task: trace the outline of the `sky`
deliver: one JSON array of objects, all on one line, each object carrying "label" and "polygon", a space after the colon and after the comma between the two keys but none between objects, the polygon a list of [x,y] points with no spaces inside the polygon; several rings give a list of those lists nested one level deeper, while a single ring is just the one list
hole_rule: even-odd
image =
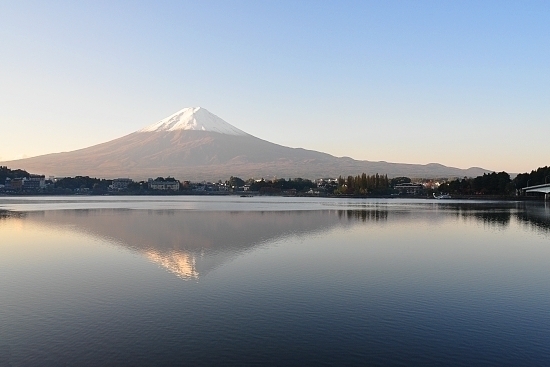
[{"label": "sky", "polygon": [[120,1],[5,1],[0,2],[0,161],[83,148],[129,134],[186,107],[201,106],[240,129],[265,140],[292,147],[300,147],[363,160],[426,164],[434,162],[461,168],[476,167],[513,173],[527,172],[550,163],[550,1],[360,1],[330,0]]}]

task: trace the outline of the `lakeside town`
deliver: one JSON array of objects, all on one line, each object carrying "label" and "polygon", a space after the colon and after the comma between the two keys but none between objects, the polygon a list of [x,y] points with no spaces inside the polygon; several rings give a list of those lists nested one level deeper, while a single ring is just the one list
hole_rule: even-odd
[{"label": "lakeside town", "polygon": [[307,196],[390,197],[455,197],[459,198],[492,197],[504,198],[511,197],[548,198],[548,194],[540,193],[524,193],[521,189],[527,186],[547,184],[550,177],[550,167],[546,166],[530,172],[519,174],[513,179],[505,172],[485,174],[474,178],[442,178],[436,179],[400,177],[391,178],[377,173],[372,175],[363,174],[355,176],[332,178],[305,179],[301,178],[247,179],[232,176],[227,180],[193,182],[172,177],[160,177],[139,181],[128,178],[103,179],[86,176],[58,177],[32,174],[20,169],[11,170],[3,165],[0,169],[0,195],[236,195]]}]

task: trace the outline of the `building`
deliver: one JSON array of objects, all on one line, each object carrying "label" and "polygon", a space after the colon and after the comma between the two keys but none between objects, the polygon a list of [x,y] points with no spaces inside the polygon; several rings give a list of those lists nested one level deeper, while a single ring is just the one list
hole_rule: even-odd
[{"label": "building", "polygon": [[41,175],[30,175],[30,177],[28,178],[23,178],[22,187],[23,190],[30,191],[37,191],[43,189],[46,185],[45,180],[45,176]]},{"label": "building", "polygon": [[149,189],[156,190],[167,190],[178,191],[180,186],[180,185],[179,181],[178,181],[173,178],[168,177],[167,179],[161,179],[161,178],[153,180],[152,178],[148,178],[148,185]]},{"label": "building", "polygon": [[325,187],[325,186],[333,184],[336,185],[338,184],[338,180],[335,178],[320,178],[315,180],[315,185],[316,183],[317,187]]},{"label": "building", "polygon": [[117,179],[113,179],[111,186],[110,184],[110,189],[114,191],[122,191],[127,189],[129,185],[133,182],[133,180],[129,178],[115,178]]},{"label": "building", "polygon": [[326,191],[325,187],[318,187],[316,188],[311,188],[309,191],[305,192],[309,195],[324,196],[326,195]]},{"label": "building", "polygon": [[5,190],[8,191],[21,191],[23,187],[23,179],[21,178],[13,178],[15,179],[6,178],[5,183]]},{"label": "building", "polygon": [[425,187],[421,184],[407,183],[402,183],[400,184],[396,184],[394,187],[395,190],[399,191],[399,194],[406,195],[417,195],[423,192]]}]

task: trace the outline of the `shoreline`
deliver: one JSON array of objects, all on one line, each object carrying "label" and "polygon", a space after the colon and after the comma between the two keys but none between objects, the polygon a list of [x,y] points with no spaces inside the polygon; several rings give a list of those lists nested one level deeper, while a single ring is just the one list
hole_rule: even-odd
[{"label": "shoreline", "polygon": [[506,196],[484,195],[454,195],[448,199],[438,199],[428,196],[422,196],[368,195],[308,195],[304,194],[298,195],[270,195],[260,194],[256,192],[244,192],[214,192],[192,193],[171,192],[123,193],[106,193],[88,194],[74,193],[70,194],[64,193],[0,193],[0,198],[7,197],[101,197],[110,196],[114,197],[143,196],[157,196],[161,197],[174,196],[210,196],[263,197],[292,197],[301,198],[305,197],[316,198],[335,198],[358,199],[418,199],[444,201],[452,200],[515,201],[546,201],[544,196],[537,197],[533,196]]}]

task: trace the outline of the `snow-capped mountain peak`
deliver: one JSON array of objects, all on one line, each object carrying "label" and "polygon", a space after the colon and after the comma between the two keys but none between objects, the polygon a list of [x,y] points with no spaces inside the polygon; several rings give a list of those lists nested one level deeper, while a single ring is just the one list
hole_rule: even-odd
[{"label": "snow-capped mountain peak", "polygon": [[248,134],[226,122],[217,116],[211,113],[205,109],[200,107],[188,107],[190,108],[185,108],[159,121],[138,131],[141,132],[158,132],[182,130],[190,130],[207,131],[230,135],[234,135],[247,136]]}]

